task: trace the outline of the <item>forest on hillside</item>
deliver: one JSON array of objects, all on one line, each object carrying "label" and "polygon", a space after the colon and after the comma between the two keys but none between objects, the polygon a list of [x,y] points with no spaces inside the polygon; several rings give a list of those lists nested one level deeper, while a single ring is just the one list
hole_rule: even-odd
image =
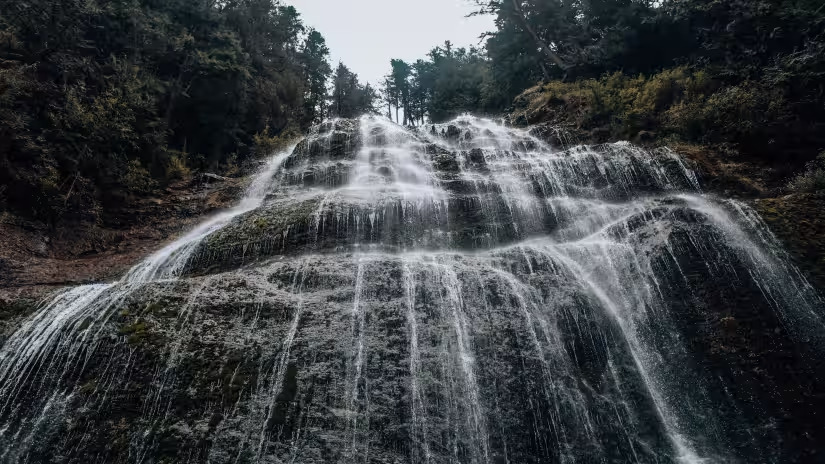
[{"label": "forest on hillside", "polygon": [[[449,42],[412,63],[394,59],[383,89],[392,106],[404,108],[402,123],[422,123],[427,117],[439,122],[465,112],[499,115],[510,109],[513,99],[540,82],[544,86],[523,97],[543,99],[543,105],[555,108],[554,115],[539,115],[578,129],[601,132],[600,141],[630,139],[653,130],[658,137],[705,144],[724,144],[756,158],[809,161],[825,150],[825,3],[818,0],[476,0],[477,14],[494,14],[497,28],[486,36],[483,49],[454,48]],[[513,120],[517,125],[545,121]]]},{"label": "forest on hillside", "polygon": [[341,63],[334,72],[329,63],[329,49],[321,32],[305,27],[296,8],[271,0],[118,0],[106,2],[39,0],[28,2],[2,0],[0,8],[0,208],[48,221],[75,220],[99,220],[99,213],[188,174],[190,170],[219,170],[224,173],[236,172],[244,162],[260,156],[329,115],[354,116],[373,106],[374,91]]},{"label": "forest on hillside", "polygon": [[405,126],[443,121],[465,112],[501,116],[512,112],[515,100],[533,99],[555,113],[514,117],[513,124],[553,122],[596,135],[598,141],[647,137],[721,146],[763,159],[780,156],[801,164],[813,160],[825,147],[825,9],[821,0],[473,0],[477,13],[495,16],[495,29],[483,37],[480,48],[456,48],[449,41],[415,62],[394,59],[380,90],[364,83],[343,63],[332,67],[323,33],[304,26],[298,10],[277,0],[117,0],[106,2],[35,0],[28,2],[2,0],[0,20],[0,209],[54,223],[68,220],[101,221],[102,213],[200,169],[232,175],[326,117],[381,113]]}]

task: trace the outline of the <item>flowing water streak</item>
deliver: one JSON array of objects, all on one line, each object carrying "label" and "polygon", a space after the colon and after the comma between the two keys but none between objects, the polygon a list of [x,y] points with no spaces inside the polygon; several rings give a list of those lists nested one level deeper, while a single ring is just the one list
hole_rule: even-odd
[{"label": "flowing water streak", "polygon": [[[353,300],[352,315],[351,350],[353,358],[353,372],[348,394],[347,410],[350,417],[351,441],[351,452],[353,456],[359,451],[357,442],[358,436],[358,420],[359,412],[358,404],[360,387],[364,366],[365,337],[366,314],[361,304],[362,293],[364,284],[365,264],[364,260],[359,258],[357,262],[357,266]],[[369,414],[368,404],[364,411],[365,416]]]},{"label": "flowing water streak", "polygon": [[[561,425],[561,408],[565,400],[558,390],[556,381],[553,377],[554,372],[560,374],[559,363],[549,361],[546,353],[560,353],[562,349],[562,343],[557,337],[558,329],[551,329],[550,324],[539,309],[540,303],[535,297],[531,288],[520,281],[512,274],[500,269],[494,269],[495,275],[504,281],[510,288],[517,301],[518,308],[522,314],[533,346],[541,364],[543,381],[542,388],[543,393],[549,404],[553,405],[550,418],[556,445],[561,450],[567,432]],[[592,428],[591,420],[586,410],[576,412],[577,416],[581,418],[578,422],[584,426],[589,432]],[[542,330],[546,347],[541,343],[536,330],[536,322]],[[580,393],[571,404],[575,407],[583,403]],[[519,247],[522,253],[527,254],[525,247]],[[544,437],[536,437],[538,441]],[[527,302],[530,295],[530,303]]]},{"label": "flowing water streak", "polygon": [[[727,200],[721,203],[724,208],[715,205],[704,198],[691,195],[680,196],[696,210],[707,216],[722,230],[729,235],[729,243],[743,250],[751,262],[751,277],[763,292],[793,331],[807,338],[807,342],[825,348],[825,336],[819,329],[823,324],[823,315],[814,310],[824,301],[796,267],[789,263],[787,255],[772,232],[754,210],[737,200]],[[788,279],[789,274],[796,278]]]},{"label": "flowing water streak", "polygon": [[[144,363],[148,349],[125,350],[111,335],[116,310],[142,297],[148,301],[183,292],[182,328],[163,330],[171,339],[167,363],[158,365],[156,389],[141,395],[149,420],[136,421],[126,434],[133,443],[147,443],[126,460],[153,460],[167,434],[182,442],[177,461],[244,462],[443,462],[475,464],[498,462],[731,462],[743,451],[760,463],[772,456],[727,437],[738,433],[754,444],[768,421],[742,422],[716,394],[721,383],[691,362],[705,360],[687,340],[694,323],[724,314],[712,305],[716,298],[754,301],[754,308],[775,310],[789,327],[821,329],[820,300],[792,266],[758,216],[741,203],[701,196],[696,175],[670,150],[646,151],[626,143],[554,149],[527,131],[468,116],[458,118],[445,136],[408,130],[383,119],[337,120],[321,125],[288,157],[270,201],[263,202],[276,166],[235,210],[214,217],[135,267],[122,282],[98,288],[87,296],[76,288],[52,300],[0,349],[0,417],[18,414],[27,427],[6,421],[1,443],[36,440],[38,424],[73,405],[66,399],[81,392],[78,382],[53,382],[78,369],[103,369],[106,394],[124,395],[111,373]],[[177,352],[185,357],[190,334],[198,333],[198,351],[239,361],[224,373],[175,381]],[[160,396],[183,391],[203,404],[166,407]],[[86,422],[86,435],[76,449],[87,450],[104,432]],[[119,348],[96,367],[90,354],[98,346]],[[0,461],[24,456],[29,444],[10,446]],[[249,301],[259,302],[250,325],[243,316]],[[222,262],[213,245],[239,251]],[[20,400],[31,389],[39,395],[34,406]],[[231,404],[214,404],[215,395],[232,399]],[[246,253],[267,240],[278,243]],[[233,340],[232,330],[250,331]],[[157,327],[170,319],[158,313]],[[83,403],[106,409],[85,397]]]},{"label": "flowing water streak", "polygon": [[437,262],[430,265],[435,273],[441,287],[441,307],[449,308],[449,314],[455,333],[455,346],[453,355],[458,361],[463,377],[463,390],[459,398],[463,399],[465,395],[469,397],[465,405],[469,410],[467,416],[469,432],[475,446],[480,446],[481,449],[472,449],[472,454],[480,452],[479,461],[483,458],[483,462],[489,462],[489,455],[486,422],[484,418],[485,413],[480,402],[478,386],[474,369],[474,360],[468,326],[464,312],[466,310],[462,296],[462,283],[449,263]]},{"label": "flowing water streak", "polygon": [[268,377],[269,390],[260,396],[269,399],[266,408],[266,416],[262,424],[257,452],[256,460],[260,462],[266,449],[266,443],[269,436],[269,423],[273,416],[278,398],[283,390],[285,377],[290,358],[290,354],[304,309],[303,289],[307,275],[303,264],[295,274],[291,294],[298,296],[297,307],[293,316],[287,333],[282,342],[278,359]]},{"label": "flowing water streak", "polygon": [[[532,242],[552,259],[562,261],[616,319],[630,344],[634,359],[667,429],[682,462],[704,462],[717,459],[704,457],[694,448],[690,438],[696,429],[682,425],[679,417],[689,417],[683,406],[674,407],[675,386],[663,380],[667,367],[660,361],[650,362],[656,358],[655,348],[644,343],[636,333],[636,320],[645,313],[633,315],[634,307],[655,307],[662,304],[650,301],[659,284],[655,274],[643,260],[644,253],[626,243],[614,242],[611,231],[620,225],[626,237],[633,236],[626,217],[606,225],[580,240],[561,244]],[[713,225],[728,235],[726,242],[743,251],[739,256],[750,260],[751,277],[780,312],[795,308],[792,319],[813,318],[819,299],[803,278],[782,259],[781,249],[769,242],[769,233],[763,224],[751,222],[759,219],[739,202],[727,202],[738,219],[736,219],[723,208],[695,195],[677,196],[695,211],[710,219]],[[665,238],[663,245],[679,275],[687,283],[687,278],[674,257],[671,241]],[[713,271],[712,259],[718,258],[720,250],[709,249],[707,259],[709,269]],[[758,241],[754,242],[741,226],[742,222],[750,225],[747,230],[754,231]],[[656,323],[665,329],[666,319],[659,315]],[[690,234],[691,241],[697,246],[701,237]],[[704,424],[709,432],[717,427],[712,422]],[[585,265],[596,270],[597,277],[584,269]],[[814,320],[814,327],[821,327],[821,321]],[[636,270],[629,274],[623,267]],[[643,278],[627,278],[634,274]],[[696,404],[687,408],[701,407]],[[798,279],[788,279],[789,275]]]},{"label": "flowing water streak", "polygon": [[461,284],[456,273],[453,269],[448,269],[444,276],[447,278],[446,287],[448,291],[453,320],[455,328],[461,364],[470,398],[472,421],[472,431],[475,437],[476,443],[480,444],[483,458],[483,462],[489,462],[489,454],[485,414],[480,400],[478,384],[474,370],[475,359],[472,353],[471,342],[465,315],[466,309],[461,294]]},{"label": "flowing water streak", "polygon": [[194,316],[193,311],[199,297],[213,283],[213,278],[207,276],[196,290],[191,292],[179,312],[176,322],[175,334],[166,353],[166,364],[158,367],[158,373],[151,383],[157,390],[144,405],[143,414],[146,420],[155,420],[163,409],[163,418],[167,416],[171,405],[172,397],[164,408],[161,403],[164,392],[174,385],[179,359],[183,346],[191,340]]},{"label": "flowing water streak", "polygon": [[630,351],[639,373],[642,377],[659,414],[660,418],[668,429],[669,435],[678,453],[679,460],[686,464],[697,464],[706,462],[706,459],[700,457],[689,442],[681,429],[676,416],[670,409],[665,397],[658,387],[656,382],[652,378],[648,368],[642,360],[638,352],[644,350],[633,332],[633,328],[628,326],[628,320],[622,316],[622,311],[616,304],[605,292],[582,268],[580,264],[548,247],[550,253],[566,265],[582,284],[584,284],[616,320],[630,346]]},{"label": "flowing water streak", "polygon": [[[411,428],[411,434],[415,440],[414,446],[421,446],[424,456],[424,462],[429,463],[432,457],[430,452],[428,440],[426,411],[424,407],[419,378],[421,374],[418,327],[415,304],[416,300],[416,275],[412,269],[409,260],[403,260],[404,291],[406,302],[409,345],[410,397],[410,404],[412,421]],[[418,453],[414,452],[414,462],[418,462]]]},{"label": "flowing water streak", "polygon": [[[62,379],[65,375],[64,365],[57,365],[56,359],[64,360],[74,352],[84,349],[77,342],[77,331],[90,330],[81,326],[97,307],[102,295],[110,289],[112,285],[102,284],[74,288],[62,292],[41,307],[35,315],[7,340],[0,352],[0,397],[2,401],[0,416],[5,417],[15,415],[17,408],[15,401],[24,388],[31,387],[31,382],[37,382],[38,389],[43,388],[46,380],[55,377]],[[12,422],[7,422],[0,430],[0,438],[12,432],[10,440],[29,445],[39,424],[51,414],[55,405],[63,402],[63,396],[70,394],[70,387],[65,391],[55,390],[48,395],[37,415],[25,417],[15,430],[10,428]],[[6,448],[0,455],[0,460],[7,460],[12,448]],[[71,332],[63,331],[64,326],[74,328]]]},{"label": "flowing water streak", "polygon": [[[196,290],[190,292],[186,301],[181,308],[175,322],[175,334],[165,352],[165,363],[157,366],[155,375],[147,389],[152,390],[145,400],[142,411],[142,420],[157,427],[165,423],[169,418],[174,399],[172,395],[168,396],[164,405],[164,394],[174,390],[177,385],[177,377],[179,365],[185,345],[191,341],[193,329],[197,315],[193,313],[198,299],[207,288],[214,284],[214,278],[207,277],[197,286]],[[154,434],[146,434],[133,441],[132,446],[138,462],[144,462],[148,458],[151,451],[156,445]]]},{"label": "flowing water streak", "polygon": [[51,355],[55,345],[62,343],[60,338],[66,335],[60,328],[81,322],[86,314],[82,310],[91,308],[93,303],[112,286],[107,284],[92,285],[69,289],[57,295],[49,302],[43,305],[41,309],[7,340],[0,354],[0,379],[3,383],[0,387],[0,395],[3,399],[2,413],[4,414],[16,396],[17,389],[24,387],[28,376],[37,376],[40,371],[32,371],[32,367],[41,366],[44,359]]},{"label": "flowing water streak", "polygon": [[[6,342],[0,350],[0,397],[3,401],[0,416],[9,417],[13,415],[13,403],[29,378],[52,379],[57,368],[61,373],[56,375],[60,383],[81,352],[86,354],[82,368],[91,357],[114,308],[127,296],[147,283],[158,280],[175,279],[187,264],[198,243],[227,224],[233,219],[260,206],[268,191],[274,175],[293,150],[289,149],[271,158],[261,173],[256,176],[239,205],[226,212],[219,213],[135,266],[116,283],[86,285],[65,290],[40,307]],[[1,437],[9,426],[8,422],[0,431]],[[17,434],[26,429],[19,424]],[[39,423],[28,419],[29,425]]]},{"label": "flowing water streak", "polygon": [[224,212],[218,213],[200,224],[183,236],[163,248],[130,270],[121,281],[125,283],[143,283],[166,279],[173,279],[179,276],[189,262],[197,246],[207,237],[222,229],[237,217],[256,209],[261,206],[270,188],[275,174],[293,150],[293,146],[268,160],[262,172],[255,177],[238,205]]}]

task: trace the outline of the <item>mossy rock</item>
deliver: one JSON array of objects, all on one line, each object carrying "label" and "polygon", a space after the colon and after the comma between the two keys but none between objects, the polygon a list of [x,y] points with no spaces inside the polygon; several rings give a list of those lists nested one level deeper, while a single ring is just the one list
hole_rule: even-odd
[{"label": "mossy rock", "polygon": [[13,320],[30,314],[35,311],[39,304],[37,301],[29,299],[22,299],[6,300],[0,299],[0,323],[3,322]]},{"label": "mossy rock", "polygon": [[756,209],[786,249],[794,262],[817,289],[821,292],[825,289],[825,211],[822,207],[822,203],[825,199],[825,194],[795,194],[777,198],[763,199],[756,201],[754,205]]},{"label": "mossy rock", "polygon": [[162,334],[158,333],[152,323],[145,319],[138,319],[130,323],[120,326],[118,333],[121,336],[126,338],[126,342],[131,346],[139,347],[157,346],[164,345],[165,339]]}]

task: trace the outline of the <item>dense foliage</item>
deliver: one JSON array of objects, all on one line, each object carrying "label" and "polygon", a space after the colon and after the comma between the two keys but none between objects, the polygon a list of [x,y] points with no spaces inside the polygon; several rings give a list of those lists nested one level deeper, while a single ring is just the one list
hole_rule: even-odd
[{"label": "dense foliage", "polygon": [[[769,157],[781,151],[784,158],[809,159],[825,149],[825,9],[821,0],[587,0],[475,0],[479,14],[495,14],[496,30],[487,35],[485,54],[476,50],[452,52],[449,47],[434,49],[429,58],[416,63],[409,74],[395,72],[401,65],[395,62],[387,81],[388,101],[414,116],[403,122],[445,119],[460,112],[503,113],[515,97],[543,80],[546,84],[538,90],[548,103],[566,102],[557,109],[586,128],[610,132],[613,137],[634,138],[640,131],[656,131],[693,142],[732,144],[744,152]],[[422,99],[403,98],[403,94],[422,95]],[[393,94],[402,89],[400,99]]]},{"label": "dense foliage", "polygon": [[357,75],[347,68],[343,63],[339,63],[333,78],[333,84],[332,91],[329,97],[330,110],[329,115],[335,117],[351,118],[359,116],[364,113],[368,113],[378,112],[376,107],[378,98],[377,93],[370,84],[361,84],[358,79]]},{"label": "dense foliage", "polygon": [[102,2],[79,0],[0,0],[0,209],[13,209],[16,213],[54,220],[76,217],[98,221],[109,209],[127,204],[131,197],[151,190],[194,169],[229,169],[278,145],[280,141],[326,116],[329,108],[327,89],[332,72],[328,62],[329,50],[321,33],[304,27],[297,10],[276,0],[117,0]]},{"label": "dense foliage", "polygon": [[432,49],[427,58],[418,60],[412,64],[396,59],[391,61],[392,71],[386,78],[382,92],[388,105],[387,116],[393,120],[393,107],[396,121],[400,124],[409,125],[423,124],[428,118],[435,121],[442,121],[466,112],[495,112],[501,109],[504,103],[492,77],[489,62],[481,50],[474,48],[454,48],[450,42],[445,42],[444,46]]},{"label": "dense foliage", "polygon": [[102,3],[82,0],[0,0],[0,210],[55,220],[72,216],[98,221],[104,212],[196,169],[231,171],[323,118],[380,111],[400,123],[414,125],[443,120],[464,112],[502,114],[523,91],[543,81],[543,99],[564,105],[580,126],[632,139],[644,130],[701,143],[730,143],[744,151],[768,157],[776,153],[807,161],[825,149],[825,10],[821,0],[475,0],[479,14],[494,14],[496,29],[487,35],[484,50],[456,48],[447,42],[416,62],[394,61],[381,89],[384,103],[379,105],[377,91],[342,64],[333,70],[324,36],[304,26],[297,11],[277,0],[114,0]]}]

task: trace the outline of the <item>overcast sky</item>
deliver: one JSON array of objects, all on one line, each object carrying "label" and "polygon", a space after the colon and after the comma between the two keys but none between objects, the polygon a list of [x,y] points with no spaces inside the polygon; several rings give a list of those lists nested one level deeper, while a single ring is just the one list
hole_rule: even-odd
[{"label": "overcast sky", "polygon": [[330,49],[333,68],[341,60],[360,77],[361,81],[376,84],[389,72],[391,58],[398,58],[411,61],[424,57],[430,49],[449,39],[457,47],[479,45],[479,35],[493,29],[493,18],[489,16],[465,18],[467,14],[473,11],[470,0],[285,0],[290,4],[294,5],[301,15],[305,24],[320,31],[324,36]]}]

